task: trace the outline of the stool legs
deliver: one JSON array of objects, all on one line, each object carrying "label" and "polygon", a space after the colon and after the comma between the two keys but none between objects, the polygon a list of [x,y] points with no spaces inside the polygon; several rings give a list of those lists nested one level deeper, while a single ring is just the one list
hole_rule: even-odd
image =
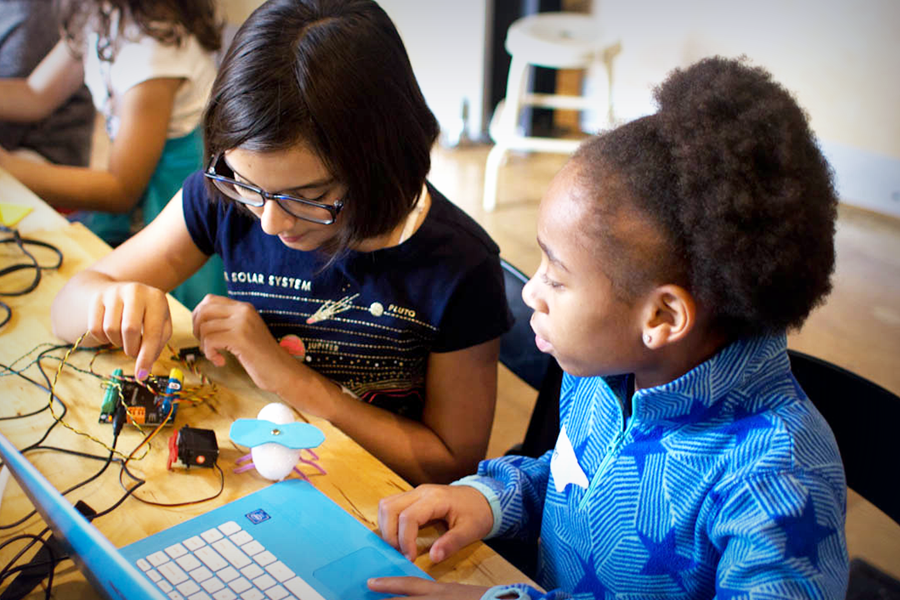
[{"label": "stool legs", "polygon": [[[499,172],[509,150],[571,154],[578,148],[581,140],[533,136],[524,134],[520,129],[519,120],[523,106],[533,106],[582,111],[597,109],[595,98],[585,96],[529,93],[528,80],[532,63],[513,53],[508,76],[506,98],[498,104],[488,130],[495,143],[488,155],[485,166],[483,198],[483,211],[492,212],[497,206]],[[622,48],[618,42],[602,50],[602,60],[606,70],[606,109],[605,120],[611,126],[614,122],[612,95],[613,60]],[[586,59],[584,64],[574,66],[586,69],[592,65]]]},{"label": "stool legs", "polygon": [[504,143],[497,142],[489,153],[486,162],[485,169],[483,199],[483,208],[485,212],[491,212],[496,208],[499,173],[500,168],[504,162],[505,156],[508,149]]},{"label": "stool legs", "polygon": [[529,73],[530,66],[528,62],[513,55],[511,62],[508,76],[506,98],[496,107],[500,114],[496,116],[496,127],[490,132],[495,141],[495,145],[490,152],[486,161],[483,200],[483,209],[488,213],[496,208],[499,170],[503,163],[507,152],[510,148],[510,140],[517,134],[518,122]]}]

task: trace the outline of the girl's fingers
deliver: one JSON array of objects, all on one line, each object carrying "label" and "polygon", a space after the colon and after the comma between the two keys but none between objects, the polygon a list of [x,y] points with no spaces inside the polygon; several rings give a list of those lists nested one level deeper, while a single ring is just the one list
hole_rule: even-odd
[{"label": "girl's fingers", "polygon": [[415,500],[416,491],[412,491],[387,497],[379,501],[378,512],[378,521],[382,537],[389,544],[396,549],[401,550],[398,535],[398,524],[399,514]]},{"label": "girl's fingers", "polygon": [[106,303],[105,311],[103,319],[103,331],[109,342],[118,347],[122,347],[123,342],[121,333],[123,304],[120,298],[115,297]]},{"label": "girl's fingers", "polygon": [[225,319],[233,316],[237,302],[224,297],[212,295],[207,295],[192,311],[193,334],[197,339],[201,339],[201,327],[206,323],[213,321]]},{"label": "girl's fingers", "polygon": [[220,350],[227,350],[235,354],[247,369],[248,365],[240,355],[246,352],[246,358],[256,360],[259,356],[259,344],[274,340],[271,333],[252,305],[216,296],[208,296],[195,309],[192,314],[194,335],[200,342],[200,347],[207,359],[219,366],[225,365],[225,359]]},{"label": "girl's fingers", "polygon": [[106,308],[100,297],[95,297],[90,306],[88,317],[88,331],[97,343],[102,344],[111,343],[104,330],[105,312]]},{"label": "girl's fingers", "polygon": [[438,592],[443,584],[417,577],[382,577],[368,580],[368,586],[370,590],[381,593],[414,596],[422,596]]},{"label": "girl's fingers", "polygon": [[449,523],[448,516],[450,512],[450,506],[447,500],[447,486],[441,486],[425,485],[415,491],[421,491],[416,500],[399,513],[397,527],[400,550],[409,560],[414,560],[418,553],[417,542],[418,534],[421,527],[434,521],[443,521]]},{"label": "girl's fingers", "polygon": [[172,325],[167,301],[164,297],[153,302],[144,315],[143,324],[143,337],[135,365],[135,373],[150,372],[153,364],[162,352],[172,333]]},{"label": "girl's fingers", "polygon": [[418,552],[417,540],[420,527],[433,520],[430,516],[434,512],[427,507],[423,507],[421,502],[412,505],[398,515],[398,527],[397,525],[399,547],[402,554],[410,560],[415,560]]},{"label": "girl's fingers", "polygon": [[145,328],[144,324],[146,308],[143,302],[138,302],[133,299],[122,306],[121,321],[121,345],[126,355],[134,357],[137,357],[142,347],[142,340]]},{"label": "girl's fingers", "polygon": [[206,358],[218,367],[223,367],[226,362],[225,356],[219,351],[228,349],[227,331],[216,331],[212,333],[200,331],[202,332],[197,336],[200,341],[200,348]]},{"label": "girl's fingers", "polygon": [[489,588],[455,583],[441,583],[417,577],[380,577],[369,579],[367,583],[370,590],[381,593],[408,597],[427,598],[446,600],[454,599],[461,600],[477,600],[483,597]]},{"label": "girl's fingers", "polygon": [[442,535],[434,542],[429,552],[429,556],[433,563],[438,563],[480,538],[473,528],[464,524],[457,524]]}]

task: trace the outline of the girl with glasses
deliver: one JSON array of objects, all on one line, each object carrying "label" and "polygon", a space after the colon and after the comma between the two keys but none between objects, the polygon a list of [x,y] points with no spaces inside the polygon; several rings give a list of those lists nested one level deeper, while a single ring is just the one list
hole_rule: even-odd
[{"label": "girl with glasses", "polygon": [[145,377],[172,331],[165,294],[214,253],[223,257],[229,296],[207,296],[193,311],[194,332],[207,359],[222,366],[225,351],[236,357],[256,384],[305,413],[327,418],[409,481],[448,481],[470,470],[486,452],[495,401],[499,338],[510,326],[497,247],[487,234],[425,180],[438,128],[416,82],[400,36],[383,10],[372,0],[271,0],[256,10],[240,28],[220,68],[204,118],[206,168],[186,179],[182,191],[154,222],[99,263],[72,279],[54,302],[53,319],[57,334],[72,341],[89,329],[93,343],[114,343],[136,358],[135,374]]},{"label": "girl with glasses", "polygon": [[[178,0],[60,0],[57,5],[63,36],[27,77],[0,79],[0,121],[40,124],[87,85],[97,111],[102,114],[111,143],[108,165],[76,168],[51,164],[0,150],[0,165],[50,204],[84,224],[110,245],[116,246],[157,215],[180,188],[185,178],[202,166],[203,150],[199,125],[215,74],[215,53],[221,46],[221,37],[213,0],[185,2]],[[174,292],[177,298],[192,308],[207,292],[224,293],[221,261],[214,259],[197,275]],[[54,23],[44,23],[44,27],[56,28]]]}]

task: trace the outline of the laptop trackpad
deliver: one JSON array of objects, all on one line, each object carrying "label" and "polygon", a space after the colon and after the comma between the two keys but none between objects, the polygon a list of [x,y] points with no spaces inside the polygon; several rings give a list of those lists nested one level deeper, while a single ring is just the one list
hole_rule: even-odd
[{"label": "laptop trackpad", "polygon": [[407,576],[405,572],[396,565],[392,564],[389,558],[370,545],[317,569],[313,574],[319,581],[330,589],[337,598],[360,600],[373,600],[390,597],[390,595],[372,592],[365,583],[369,578],[378,577]]}]

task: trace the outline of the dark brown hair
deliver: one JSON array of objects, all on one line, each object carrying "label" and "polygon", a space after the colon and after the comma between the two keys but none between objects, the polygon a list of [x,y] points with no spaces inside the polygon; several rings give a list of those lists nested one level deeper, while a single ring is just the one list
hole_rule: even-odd
[{"label": "dark brown hair", "polygon": [[100,37],[99,47],[102,59],[110,61],[114,59],[115,50],[110,40],[115,37],[111,30],[111,15],[117,10],[134,21],[142,33],[168,45],[180,45],[187,34],[195,36],[203,48],[212,53],[221,48],[221,24],[216,17],[214,0],[108,0],[104,1],[66,0],[57,0],[57,9],[62,29],[62,35],[73,50],[80,51],[86,29],[90,26]]},{"label": "dark brown hair", "polygon": [[[730,338],[779,332],[801,326],[812,309],[823,302],[830,290],[835,261],[834,235],[838,201],[831,170],[819,148],[804,113],[789,92],[772,80],[768,72],[745,61],[713,57],[674,72],[654,91],[660,110],[586,142],[573,157],[584,196],[603,197],[604,208],[591,228],[604,245],[623,249],[628,240],[616,240],[599,222],[623,210],[647,220],[663,239],[652,256],[624,255],[608,274],[625,297],[659,284],[682,284],[711,316],[715,327]],[[617,250],[604,247],[604,256]]]},{"label": "dark brown hair", "polygon": [[302,143],[318,155],[334,177],[348,188],[335,239],[322,251],[334,255],[360,241],[389,232],[407,216],[417,200],[430,167],[430,150],[438,134],[438,125],[419,88],[399,33],[385,12],[372,0],[270,0],[255,10],[238,31],[217,75],[204,119],[206,157],[239,147],[256,152],[283,150]]}]

